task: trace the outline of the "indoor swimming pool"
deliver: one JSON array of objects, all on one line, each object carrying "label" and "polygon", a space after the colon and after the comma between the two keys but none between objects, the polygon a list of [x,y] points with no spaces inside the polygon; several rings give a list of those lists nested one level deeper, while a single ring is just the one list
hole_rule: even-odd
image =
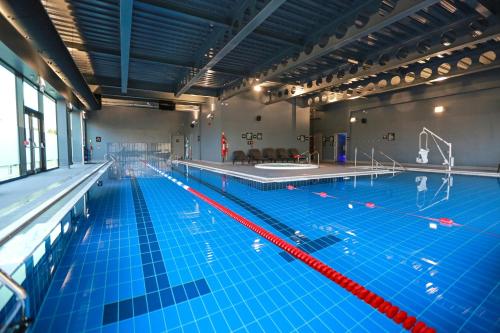
[{"label": "indoor swimming pool", "polygon": [[[36,316],[32,332],[211,332],[243,331],[252,332],[404,332],[404,318],[390,318],[340,285],[237,221],[238,215],[302,250],[387,301],[439,332],[492,332],[500,330],[500,260],[500,180],[495,178],[409,172],[386,175],[343,178],[279,185],[262,190],[234,178],[182,165],[170,166],[151,162],[129,165],[120,177],[107,177],[89,191],[87,218],[80,222],[57,269],[47,295]],[[200,194],[212,201],[202,200]]]}]

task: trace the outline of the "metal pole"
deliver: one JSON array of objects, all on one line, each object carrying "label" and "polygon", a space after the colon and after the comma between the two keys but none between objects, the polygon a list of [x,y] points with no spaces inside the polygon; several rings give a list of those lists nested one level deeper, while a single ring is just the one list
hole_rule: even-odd
[{"label": "metal pole", "polygon": [[354,160],[355,158],[354,165],[355,163],[355,168],[357,168],[357,147],[355,147],[355,153]]},{"label": "metal pole", "polygon": [[373,171],[374,165],[374,147],[372,147],[371,154],[371,168]]}]

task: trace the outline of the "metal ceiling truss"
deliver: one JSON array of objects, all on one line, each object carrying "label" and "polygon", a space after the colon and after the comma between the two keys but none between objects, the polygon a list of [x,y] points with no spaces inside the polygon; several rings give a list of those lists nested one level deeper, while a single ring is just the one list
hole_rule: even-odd
[{"label": "metal ceiling truss", "polygon": [[[175,67],[186,69],[190,69],[194,67],[194,63],[182,61],[180,61],[177,59],[144,54],[135,52],[130,52],[130,61],[134,60]],[[86,45],[76,42],[66,41],[65,43],[67,47],[81,51],[93,53],[97,53],[115,56],[120,58],[120,51],[109,47],[101,46],[96,46]],[[214,73],[218,73],[228,75],[237,76],[241,76],[248,75],[248,73],[244,72],[235,71],[229,70],[213,70]]]},{"label": "metal ceiling truss", "polygon": [[[188,19],[202,23],[207,23],[225,29],[223,30],[231,29],[234,19],[231,17],[224,18],[218,17],[208,12],[186,8],[185,6],[181,6],[174,3],[161,0],[141,0],[142,3],[166,10],[174,14],[180,15]],[[296,40],[276,35],[272,32],[259,28],[253,31],[256,35],[270,41],[292,46],[302,46],[302,44]]]},{"label": "metal ceiling truss", "polygon": [[[198,59],[197,64],[205,64],[191,73],[180,82],[180,86],[175,95],[177,97],[184,93],[192,86],[197,83],[200,78],[209,70],[213,67],[237,46],[277,9],[287,0],[270,0],[263,9],[255,13],[255,0],[248,0],[240,7],[235,15],[231,16],[235,18],[231,27],[227,30],[223,40],[230,38],[221,49],[216,52],[210,58],[209,49],[205,46],[201,49],[202,53],[198,55]],[[212,35],[213,39],[209,40],[208,47],[213,47],[220,43],[219,39],[221,38],[219,32]]]},{"label": "metal ceiling truss", "polygon": [[[340,49],[355,41],[392,24],[421,10],[440,2],[440,0],[426,0],[422,1],[410,0],[401,0],[396,3],[395,7],[385,15],[381,15],[380,11],[375,11],[365,16],[359,13],[359,17],[353,25],[347,29],[345,26],[339,25],[337,34],[329,37],[312,47],[307,48],[302,52],[264,72],[257,76],[260,83],[277,77],[284,73],[309,62]],[[222,95],[222,99],[226,99],[244,90],[249,90],[249,85],[242,85],[238,87],[234,87],[231,90],[225,89]]]},{"label": "metal ceiling truss", "polygon": [[421,61],[425,61],[430,58],[466,48],[479,43],[483,43],[489,40],[500,38],[500,25],[496,25],[489,27],[484,27],[479,37],[471,30],[464,32],[464,27],[460,30],[461,34],[450,34],[451,39],[447,40],[443,45],[443,36],[436,31],[436,33],[424,38],[420,37],[411,40],[412,44],[408,44],[404,45],[399,48],[391,48],[378,53],[362,64],[348,64],[338,69],[336,73],[331,73],[312,82],[312,81],[300,86],[296,85],[287,85],[279,89],[272,90],[271,93],[266,95],[264,102],[268,104],[291,98],[329,89],[345,83],[350,82],[381,73],[417,62]]},{"label": "metal ceiling truss", "polygon": [[[170,92],[174,91],[174,85],[162,83],[130,79],[128,81],[128,88],[132,89],[141,90],[147,90],[155,92]],[[89,85],[98,85],[104,87],[121,87],[121,80],[117,78],[113,77],[100,76],[92,75],[87,75],[83,74],[85,79]],[[218,89],[193,86],[185,93],[196,95],[217,97],[219,93]]]},{"label": "metal ceiling truss", "polygon": [[493,69],[500,67],[500,42],[496,41],[491,41],[480,45],[472,50],[465,50],[455,53],[450,56],[441,58],[436,58],[426,63],[416,63],[406,68],[401,68],[397,71],[393,73],[383,73],[375,78],[371,77],[362,80],[339,86],[332,91],[320,93],[307,99],[306,104],[314,107],[368,96],[411,87],[424,84],[430,84],[454,77],[460,76]]},{"label": "metal ceiling truss", "polygon": [[361,13],[377,11],[379,8],[380,0],[373,0],[369,1],[363,0],[359,0],[358,2],[353,4],[350,10],[335,18],[332,21],[325,25],[320,25],[320,27],[311,33],[305,41],[299,45],[292,46],[285,49],[277,55],[262,63],[251,71],[253,73],[258,73],[268,68],[274,64],[279,63],[287,58],[292,54],[297,58],[297,53],[305,47],[310,47],[321,42],[323,40],[334,33],[337,28],[347,22],[354,22],[355,18]]},{"label": "metal ceiling truss", "polygon": [[127,93],[127,86],[129,70],[130,47],[132,23],[133,0],[120,0],[120,46],[121,58],[120,56],[121,64],[121,89],[122,93]]}]

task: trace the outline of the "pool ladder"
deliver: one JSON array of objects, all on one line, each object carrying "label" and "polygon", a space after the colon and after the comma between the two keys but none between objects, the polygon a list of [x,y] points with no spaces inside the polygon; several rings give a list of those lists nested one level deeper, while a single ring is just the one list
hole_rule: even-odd
[{"label": "pool ladder", "polygon": [[[0,323],[0,333],[11,332],[25,332],[31,320],[26,316],[26,304],[28,296],[26,290],[19,284],[9,275],[7,273],[0,269],[0,281],[3,285],[5,287],[12,291],[16,297],[16,303],[12,310],[6,315],[5,323]],[[18,315],[19,314],[20,319],[19,323],[13,324],[14,321]]]}]

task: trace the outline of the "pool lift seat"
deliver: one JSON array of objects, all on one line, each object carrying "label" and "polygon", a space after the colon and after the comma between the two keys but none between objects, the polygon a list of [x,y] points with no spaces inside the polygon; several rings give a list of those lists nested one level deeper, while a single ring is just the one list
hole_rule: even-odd
[{"label": "pool lift seat", "polygon": [[[451,167],[454,166],[454,158],[452,155],[452,143],[448,142],[436,134],[425,127],[424,126],[419,135],[419,150],[416,162],[420,164],[428,164],[429,162],[428,155],[430,151],[428,145],[428,139],[430,135],[434,142],[444,161],[443,165],[447,166],[448,171],[451,171]],[[448,156],[446,156],[439,144],[438,140],[448,147]]]}]

